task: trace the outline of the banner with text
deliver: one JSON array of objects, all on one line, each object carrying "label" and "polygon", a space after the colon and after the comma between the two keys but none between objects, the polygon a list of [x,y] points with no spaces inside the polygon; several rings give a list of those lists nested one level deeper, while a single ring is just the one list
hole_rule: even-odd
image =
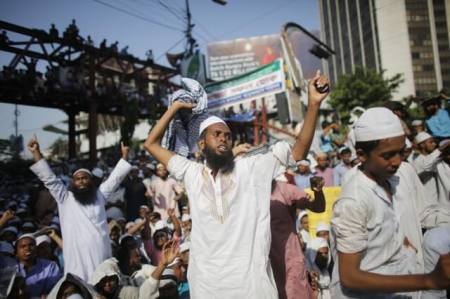
[{"label": "banner with text", "polygon": [[206,86],[206,91],[208,95],[208,108],[211,110],[215,110],[248,101],[276,94],[285,91],[285,79],[282,59],[278,59],[273,62],[251,72],[232,78],[220,82],[216,82]]},{"label": "banner with text", "polygon": [[256,69],[264,65],[272,62],[281,57],[280,55],[281,51],[280,36],[276,34],[245,38],[241,38],[233,40],[216,42],[208,44],[207,49],[208,57],[209,73],[211,80],[220,81],[243,74]]}]

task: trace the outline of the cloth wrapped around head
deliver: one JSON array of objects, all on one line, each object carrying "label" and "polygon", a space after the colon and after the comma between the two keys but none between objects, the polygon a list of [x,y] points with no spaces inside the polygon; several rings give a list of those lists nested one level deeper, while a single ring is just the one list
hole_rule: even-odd
[{"label": "cloth wrapped around head", "polygon": [[185,156],[198,150],[197,141],[198,140],[200,124],[208,117],[208,105],[207,94],[201,85],[195,80],[187,78],[182,78],[181,81],[183,89],[178,90],[170,96],[169,102],[169,106],[173,104],[176,101],[180,101],[188,103],[196,103],[196,107],[190,111],[186,110],[179,111],[175,117],[170,123],[168,128],[166,131],[162,141],[162,146],[183,156]]},{"label": "cloth wrapped around head", "polygon": [[314,263],[317,255],[320,248],[329,248],[328,242],[323,238],[319,237],[315,238],[314,238],[308,243],[307,248],[305,253],[307,261],[307,266],[309,270],[314,269]]}]

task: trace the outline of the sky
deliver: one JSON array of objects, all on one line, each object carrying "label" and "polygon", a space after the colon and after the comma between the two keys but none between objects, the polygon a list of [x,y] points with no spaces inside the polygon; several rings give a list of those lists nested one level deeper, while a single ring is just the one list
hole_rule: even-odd
[{"label": "sky", "polygon": [[[183,52],[185,21],[179,16],[185,12],[186,0],[24,0],[0,0],[0,20],[27,27],[46,30],[54,23],[61,34],[74,18],[82,36],[91,36],[96,46],[106,37],[108,44],[119,41],[119,50],[128,44],[128,52],[143,59],[147,50],[152,49],[157,63],[168,65],[164,54],[170,49],[171,53]],[[206,45],[212,42],[279,33],[283,24],[290,22],[298,23],[310,31],[320,29],[320,20],[318,12],[318,2],[313,0],[228,0],[224,7],[210,0],[190,0],[189,4],[194,26],[193,35],[197,40],[203,53],[206,53]],[[49,124],[56,124],[63,128],[61,122],[67,118],[65,113],[59,110],[32,107],[19,105],[19,134],[23,135],[26,142],[33,134],[37,135],[43,149],[48,148],[60,135],[42,131],[42,127]],[[14,105],[0,103],[0,139],[7,139],[14,131]],[[0,52],[0,67],[9,63],[13,57],[8,53]]]}]

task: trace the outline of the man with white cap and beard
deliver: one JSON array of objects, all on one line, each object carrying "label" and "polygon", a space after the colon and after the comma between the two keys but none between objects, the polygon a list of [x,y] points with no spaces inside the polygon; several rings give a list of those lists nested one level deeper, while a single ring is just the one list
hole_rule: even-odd
[{"label": "man with white cap and beard", "polygon": [[150,133],[145,143],[145,147],[155,158],[168,167],[169,172],[177,179],[183,181],[189,198],[192,223],[190,250],[190,263],[188,271],[191,298],[279,298],[269,262],[270,240],[270,199],[272,180],[282,173],[290,163],[304,159],[311,145],[320,105],[328,92],[319,92],[319,85],[323,86],[328,84],[328,80],[318,73],[309,83],[308,94],[308,108],[303,127],[293,147],[285,142],[276,143],[269,152],[245,157],[235,161],[232,152],[231,131],[224,121],[214,116],[208,118],[200,124],[198,147],[205,157],[205,164],[191,161],[163,148],[160,143],[168,124],[181,109],[193,109],[193,104],[176,101],[168,109]]},{"label": "man with white cap and beard", "polygon": [[28,148],[32,154],[35,162],[30,168],[46,186],[58,204],[61,229],[64,245],[63,255],[65,267],[65,273],[72,273],[83,279],[87,280],[101,262],[106,259],[111,257],[111,249],[105,207],[108,197],[114,192],[131,169],[131,165],[126,160],[130,149],[121,144],[122,158],[106,181],[101,184],[98,189],[94,185],[91,172],[82,168],[74,172],[71,184],[68,188],[56,177],[41,154],[38,141],[33,137],[28,144]]},{"label": "man with white cap and beard", "polygon": [[342,192],[333,209],[331,240],[333,256],[335,261],[330,292],[332,298],[420,298],[420,290],[431,289],[444,289],[450,286],[450,254],[442,255],[433,272],[425,274],[422,247],[422,230],[450,224],[450,215],[438,208],[434,201],[429,199],[417,175],[411,165],[402,162],[405,139],[403,128],[398,117],[386,108],[369,108],[355,124],[356,149],[361,165],[350,170],[342,187]]},{"label": "man with white cap and beard", "polygon": [[313,279],[317,285],[317,299],[331,299],[329,287],[331,279],[328,269],[331,262],[330,257],[328,240],[318,237],[311,240],[306,250],[306,258],[308,267],[308,271],[310,272]]}]

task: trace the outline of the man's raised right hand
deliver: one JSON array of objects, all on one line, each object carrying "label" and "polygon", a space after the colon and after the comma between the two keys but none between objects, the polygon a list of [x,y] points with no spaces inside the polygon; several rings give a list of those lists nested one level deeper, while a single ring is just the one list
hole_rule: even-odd
[{"label": "man's raised right hand", "polygon": [[177,110],[177,111],[182,109],[186,109],[190,110],[196,107],[197,104],[192,103],[188,103],[180,101],[175,101],[172,105],[173,109]]},{"label": "man's raised right hand", "polygon": [[30,140],[27,145],[27,146],[29,150],[33,156],[33,158],[35,161],[36,162],[42,159],[42,155],[40,151],[40,147],[35,134]]},{"label": "man's raised right hand", "polygon": [[36,137],[35,134],[29,141],[27,146],[29,150],[32,154],[36,152],[36,151],[38,152],[40,151],[40,147]]}]

